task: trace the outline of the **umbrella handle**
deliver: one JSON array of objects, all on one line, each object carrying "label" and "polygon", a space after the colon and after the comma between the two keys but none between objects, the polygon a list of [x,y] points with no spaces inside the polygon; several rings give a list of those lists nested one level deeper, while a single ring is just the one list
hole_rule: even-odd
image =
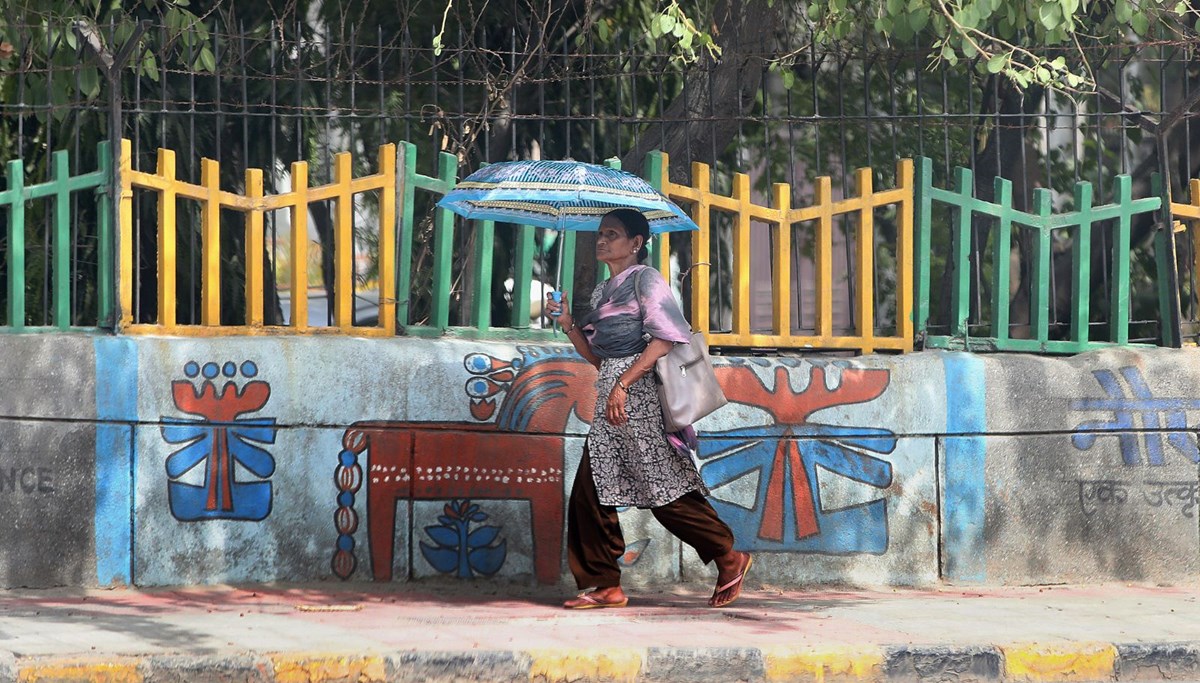
[{"label": "umbrella handle", "polygon": [[[562,303],[562,291],[551,291],[550,295],[553,301],[557,303]],[[552,317],[557,317],[561,315],[561,311],[556,311],[548,314]]]}]

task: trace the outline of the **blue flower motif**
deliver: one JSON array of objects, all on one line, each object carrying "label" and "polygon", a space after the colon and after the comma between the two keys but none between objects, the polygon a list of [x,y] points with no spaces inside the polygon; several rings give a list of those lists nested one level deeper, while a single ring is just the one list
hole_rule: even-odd
[{"label": "blue flower motif", "polygon": [[425,526],[425,531],[433,543],[419,542],[422,554],[434,569],[442,573],[455,573],[460,578],[471,578],[475,575],[492,576],[501,568],[506,558],[506,540],[499,540],[500,526],[480,526],[471,531],[470,524],[487,521],[488,517],[479,507],[468,500],[453,500],[444,506],[443,513],[437,518],[441,525]]}]

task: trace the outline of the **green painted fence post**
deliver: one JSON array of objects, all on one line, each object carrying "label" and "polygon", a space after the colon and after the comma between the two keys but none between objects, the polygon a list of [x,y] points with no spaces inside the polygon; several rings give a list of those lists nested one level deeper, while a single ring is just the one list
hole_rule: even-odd
[{"label": "green painted fence post", "polygon": [[932,252],[931,239],[932,205],[932,160],[927,157],[919,157],[917,161],[914,204],[915,239],[914,250],[916,262],[916,270],[914,300],[914,320],[917,336],[924,337],[927,333],[930,307],[931,303],[930,277]]},{"label": "green painted fence post", "polygon": [[97,200],[97,236],[98,244],[97,275],[98,323],[101,327],[107,324],[115,327],[116,323],[114,310],[115,264],[113,256],[113,235],[111,215],[112,208],[111,185],[109,181],[113,170],[112,163],[112,147],[108,140],[97,145],[98,171],[101,181],[95,188]]},{"label": "green painted fence post", "polygon": [[1110,308],[1109,316],[1110,340],[1118,344],[1127,344],[1129,340],[1130,297],[1130,252],[1132,208],[1132,181],[1129,175],[1120,175],[1115,179],[1113,192],[1119,212],[1112,254]]},{"label": "green painted fence post", "polygon": [[472,298],[472,325],[482,332],[487,332],[491,325],[491,302],[493,263],[495,236],[495,225],[493,221],[478,221],[474,229],[475,237],[475,271],[474,290]]},{"label": "green painted fence post", "polygon": [[956,175],[954,191],[958,195],[956,224],[952,230],[952,244],[951,253],[953,272],[953,287],[951,293],[951,336],[960,337],[966,345],[969,335],[971,268],[970,258],[972,217],[975,202],[973,188],[973,174],[970,169],[959,167]]},{"label": "green painted fence post", "polygon": [[7,166],[8,184],[6,200],[10,207],[10,219],[8,233],[7,265],[8,271],[8,324],[10,329],[16,331],[24,330],[25,324],[25,246],[24,177],[23,160],[9,160]]},{"label": "green painted fence post", "polygon": [[1035,339],[1045,345],[1049,337],[1049,298],[1051,246],[1051,222],[1052,196],[1050,190],[1042,187],[1034,191],[1033,201],[1035,213],[1040,219],[1036,225],[1037,233],[1033,252],[1034,282],[1031,292],[1031,325]]},{"label": "green painted fence post", "polygon": [[1013,213],[1012,206],[1012,184],[1010,180],[997,176],[993,182],[995,200],[1000,208],[993,252],[992,312],[993,327],[992,336],[998,340],[1009,340],[1010,308],[1010,265],[1012,238]]},{"label": "green painted fence post", "polygon": [[[449,210],[436,208],[434,218],[433,276],[431,318],[431,325],[442,331],[449,327],[449,307],[451,295],[454,237],[454,214]],[[452,189],[456,182],[458,161],[455,155],[443,152],[439,154],[437,179],[442,187],[436,188],[443,194]]]},{"label": "green painted fence post", "polygon": [[512,293],[512,327],[520,329],[527,329],[530,324],[531,292],[532,270],[535,247],[535,227],[527,225],[517,225],[516,230],[514,268],[514,283]]},{"label": "green painted fence post", "polygon": [[[662,153],[655,151],[647,154],[645,159],[644,166],[645,177],[648,183],[657,191],[662,192],[664,178],[667,171],[664,167]],[[662,247],[662,235],[652,235],[647,247],[649,255],[648,260],[651,267],[657,268],[658,262],[657,254]],[[620,159],[612,158],[604,162],[612,168],[621,169]],[[670,273],[665,274],[669,280]]]},{"label": "green painted fence post", "polygon": [[398,148],[401,160],[397,175],[400,186],[398,190],[399,198],[397,247],[398,251],[396,269],[396,313],[398,325],[409,326],[410,318],[412,291],[411,291],[414,208],[416,181],[416,146],[408,141],[399,142]]},{"label": "green painted fence post", "polygon": [[63,330],[69,329],[71,322],[70,293],[70,176],[69,159],[65,150],[54,151],[52,158],[51,186],[53,193],[53,219],[54,231],[52,239],[52,253],[46,260],[52,259],[53,267],[52,295],[53,299],[53,320],[56,327]]},{"label": "green painted fence post", "polygon": [[1075,201],[1077,220],[1076,233],[1072,242],[1072,293],[1070,338],[1077,343],[1086,344],[1089,340],[1090,304],[1090,272],[1092,229],[1095,218],[1092,211],[1093,205],[1092,185],[1084,180],[1075,184]]},{"label": "green painted fence post", "polygon": [[1181,319],[1176,254],[1176,247],[1174,227],[1175,222],[1171,210],[1171,201],[1169,189],[1162,182],[1162,177],[1158,172],[1151,175],[1152,193],[1161,199],[1160,212],[1161,218],[1155,236],[1156,281],[1158,297],[1158,309],[1160,325],[1160,342],[1162,346],[1179,348],[1181,344]]}]

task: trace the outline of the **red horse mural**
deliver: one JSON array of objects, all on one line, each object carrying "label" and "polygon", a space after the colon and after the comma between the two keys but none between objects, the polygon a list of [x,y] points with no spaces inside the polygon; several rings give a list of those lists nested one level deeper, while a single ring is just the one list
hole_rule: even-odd
[{"label": "red horse mural", "polygon": [[571,351],[540,347],[520,347],[521,357],[507,362],[481,354],[471,354],[465,359],[472,416],[481,421],[495,418],[495,422],[362,422],[351,425],[343,435],[343,448],[335,478],[340,491],[336,521],[340,537],[332,563],[335,575],[348,579],[355,569],[352,535],[358,526],[353,508],[354,496],[364,479],[359,459],[366,454],[367,532],[374,580],[391,580],[392,574],[397,503],[409,500],[444,500],[453,498],[522,500],[530,502],[535,574],[539,582],[552,583],[559,580],[564,522],[564,436],[571,414],[589,424],[594,407],[594,369]]}]

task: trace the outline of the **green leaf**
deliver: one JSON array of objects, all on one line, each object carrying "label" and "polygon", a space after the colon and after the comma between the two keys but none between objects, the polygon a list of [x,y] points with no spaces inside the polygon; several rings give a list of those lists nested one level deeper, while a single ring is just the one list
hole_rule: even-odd
[{"label": "green leaf", "polygon": [[930,11],[928,7],[923,7],[909,14],[909,23],[911,30],[915,33],[920,32],[928,23]]},{"label": "green leaf", "polygon": [[[681,23],[676,23],[676,24],[670,34],[677,38],[682,38],[685,34],[685,26]],[[689,36],[694,34],[688,33]]]},{"label": "green leaf", "polygon": [[216,60],[213,53],[209,47],[206,46],[200,50],[199,60],[203,68],[210,73],[216,73]]},{"label": "green leaf", "polygon": [[155,82],[159,82],[159,72],[155,55],[148,52],[142,62],[141,69],[143,74]]},{"label": "green leaf", "polygon": [[781,73],[784,89],[791,90],[794,85],[795,79],[795,73],[790,69],[786,69]]},{"label": "green leaf", "polygon": [[680,49],[687,50],[691,49],[694,34],[690,33],[686,33],[680,38],[679,43]]},{"label": "green leaf", "polygon": [[677,22],[675,18],[667,13],[659,16],[659,27],[662,34],[670,34],[674,29]]},{"label": "green leaf", "polygon": [[610,28],[607,20],[600,20],[596,25],[598,36],[602,42],[608,42],[610,37]]},{"label": "green leaf", "polygon": [[978,50],[974,44],[969,42],[965,42],[962,46],[962,53],[965,58],[969,59],[973,59],[978,54]]},{"label": "green leaf", "polygon": [[1038,10],[1039,20],[1046,30],[1051,30],[1057,27],[1062,19],[1060,7],[1057,3],[1045,3],[1040,6]]},{"label": "green leaf", "polygon": [[1114,7],[1114,15],[1117,22],[1123,24],[1129,23],[1132,17],[1133,11],[1131,6],[1128,0],[1116,0]]},{"label": "green leaf", "polygon": [[1149,21],[1147,17],[1144,13],[1133,14],[1130,23],[1136,34],[1140,36],[1146,36],[1149,31]]},{"label": "green leaf", "polygon": [[1079,0],[1060,0],[1063,17],[1071,17],[1075,13],[1079,6]]},{"label": "green leaf", "polygon": [[1173,9],[1174,13],[1181,16],[1187,13],[1188,9],[1188,4],[1185,2],[1178,2]]},{"label": "green leaf", "polygon": [[965,28],[969,29],[973,29],[977,27],[979,23],[979,17],[974,5],[970,5],[955,15],[955,19]]},{"label": "green leaf", "polygon": [[1065,77],[1067,82],[1070,87],[1077,87],[1082,84],[1083,78],[1073,73],[1068,72]]},{"label": "green leaf", "polygon": [[887,0],[886,5],[886,9],[887,13],[893,16],[899,16],[905,9],[905,4],[904,0]]},{"label": "green leaf", "polygon": [[82,93],[89,99],[93,98],[99,95],[101,86],[101,80],[99,70],[94,67],[87,67],[78,69],[79,82],[79,86]]},{"label": "green leaf", "polygon": [[1051,72],[1043,66],[1038,66],[1036,69],[1036,75],[1039,83],[1045,84],[1051,81]]},{"label": "green leaf", "polygon": [[1005,54],[996,54],[989,59],[986,66],[988,73],[993,74],[1001,72],[1008,62],[1008,56]]}]

